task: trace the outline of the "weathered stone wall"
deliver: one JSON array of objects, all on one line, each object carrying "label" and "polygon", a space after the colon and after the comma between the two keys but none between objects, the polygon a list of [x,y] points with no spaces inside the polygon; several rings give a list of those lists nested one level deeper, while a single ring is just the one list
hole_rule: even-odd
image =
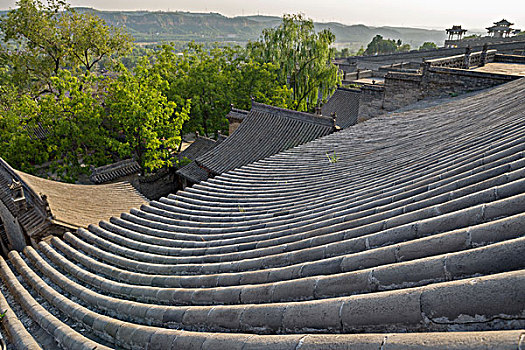
[{"label": "weathered stone wall", "polygon": [[[346,64],[355,66],[357,68],[362,66],[366,66],[367,61],[368,63],[387,64],[412,61],[413,62],[421,62],[425,59],[429,59],[464,54],[466,49],[462,47],[457,48],[441,48],[430,50],[413,50],[408,52],[370,56],[352,56],[347,58]],[[497,43],[491,43],[488,45],[488,49],[494,49],[498,51],[498,53],[519,54],[525,54],[525,36],[521,41]],[[470,46],[474,52],[482,50],[483,44]]]},{"label": "weathered stone wall", "polygon": [[151,200],[156,200],[171,193],[175,193],[179,189],[178,181],[178,177],[173,169],[167,170],[164,169],[159,171],[159,173],[148,176],[140,176],[133,181],[132,184],[141,194]]},{"label": "weathered stone wall", "polygon": [[387,73],[388,72],[398,72],[417,73],[421,68],[421,63],[417,62],[402,62],[400,63],[394,63],[387,65],[379,67],[378,71],[381,72]]},{"label": "weathered stone wall", "polygon": [[496,54],[493,62],[506,63],[510,63],[525,64],[525,56],[523,55],[514,55],[500,54]]},{"label": "weathered stone wall", "polygon": [[385,89],[383,107],[384,111],[391,111],[407,105],[414,103],[423,98],[421,89],[420,89],[422,77],[422,74],[407,73],[391,72],[386,75],[385,79]]},{"label": "weathered stone wall", "polygon": [[498,38],[486,36],[485,37],[475,38],[456,40],[445,40],[445,47],[452,47],[463,48],[469,46],[473,47],[476,46],[481,46],[485,44],[501,44],[518,42],[525,41],[525,38],[517,36],[505,38]]},{"label": "weathered stone wall", "polygon": [[[425,61],[431,66],[434,67],[459,68],[465,68],[465,54],[448,57],[435,59]],[[468,58],[468,68],[482,65],[482,59],[483,55],[481,51],[470,54]],[[496,54],[496,50],[488,50],[486,53],[486,58],[484,63],[493,62]]]},{"label": "weathered stone wall", "polygon": [[430,67],[425,73],[422,78],[421,93],[421,98],[426,98],[444,96],[452,94],[457,94],[469,92],[488,88],[508,82],[520,78],[517,76],[507,75],[457,69],[451,69],[436,67]]},{"label": "weathered stone wall", "polygon": [[452,68],[435,67],[428,62],[423,67],[422,73],[390,72],[385,75],[385,81],[383,86],[362,86],[358,120],[360,122],[387,112],[392,111],[424,99],[448,96],[489,88],[498,85],[520,78],[519,76],[499,74]]},{"label": "weathered stone wall", "polygon": [[361,122],[378,115],[383,113],[383,103],[385,90],[384,87],[375,85],[365,85],[361,87],[361,94],[359,102],[359,107],[358,122]]}]

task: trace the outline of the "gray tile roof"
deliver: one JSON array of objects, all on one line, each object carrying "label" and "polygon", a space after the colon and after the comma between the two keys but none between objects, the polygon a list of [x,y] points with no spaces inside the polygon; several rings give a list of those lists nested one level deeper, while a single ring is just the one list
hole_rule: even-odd
[{"label": "gray tile roof", "polygon": [[216,175],[270,156],[288,149],[332,133],[334,129],[332,118],[324,117],[270,106],[254,102],[250,112],[234,133],[218,146],[196,159],[197,164]]},{"label": "gray tile roof", "polygon": [[360,90],[354,89],[338,88],[326,103],[322,107],[321,111],[323,116],[331,116],[334,112],[336,116],[336,125],[343,129],[353,125],[357,123],[359,108]]},{"label": "gray tile roof", "polygon": [[[44,241],[0,259],[0,309],[9,311],[2,322],[11,343],[31,348],[48,340],[72,348],[175,349],[460,349],[520,349],[524,342],[525,282],[525,78],[439,105],[381,116],[233,170],[85,229],[48,237]],[[43,327],[47,332],[28,332]]]},{"label": "gray tile roof", "polygon": [[206,137],[198,136],[194,142],[187,148],[179,154],[179,159],[181,160],[185,157],[193,161],[175,172],[191,183],[198,183],[208,179],[209,175],[207,171],[201,168],[195,161],[195,159],[209,151],[228,138],[220,133],[216,141]]},{"label": "gray tile roof", "polygon": [[175,172],[180,176],[181,176],[191,183],[198,183],[207,180],[209,176],[208,172],[202,168],[194,161],[193,161]]},{"label": "gray tile roof", "polygon": [[201,136],[197,136],[194,142],[178,155],[179,159],[187,158],[193,161],[199,156],[207,152],[216,146],[216,141],[212,139],[205,137]]},{"label": "gray tile roof", "polygon": [[90,179],[93,183],[98,184],[109,182],[120,178],[126,176],[140,173],[141,169],[140,165],[133,159],[128,159],[93,169]]},{"label": "gray tile roof", "polygon": [[230,120],[234,120],[241,121],[249,114],[249,111],[238,109],[232,107],[230,111],[227,115],[226,118]]}]

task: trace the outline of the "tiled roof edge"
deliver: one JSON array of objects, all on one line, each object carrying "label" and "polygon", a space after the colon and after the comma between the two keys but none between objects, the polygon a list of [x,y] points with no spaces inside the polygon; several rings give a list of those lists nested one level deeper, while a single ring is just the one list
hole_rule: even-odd
[{"label": "tiled roof edge", "polygon": [[232,107],[231,109],[226,116],[227,119],[243,120],[249,113],[250,112],[245,110],[234,108]]},{"label": "tiled roof edge", "polygon": [[360,93],[361,90],[357,88],[352,88],[338,87],[337,90],[339,90],[349,92],[356,93]]},{"label": "tiled roof edge", "polygon": [[334,121],[331,117],[321,116],[304,112],[301,112],[268,105],[260,103],[254,102],[252,104],[252,111],[257,111],[264,112],[282,117],[296,119],[304,122],[316,124],[323,125],[330,127],[334,127]]}]

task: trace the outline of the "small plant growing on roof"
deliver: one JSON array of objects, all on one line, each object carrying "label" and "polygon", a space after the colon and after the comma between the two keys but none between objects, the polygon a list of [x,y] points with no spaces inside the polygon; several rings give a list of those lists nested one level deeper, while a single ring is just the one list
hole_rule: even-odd
[{"label": "small plant growing on roof", "polygon": [[242,207],[239,205],[238,204],[238,208],[239,212],[244,213],[246,210]]},{"label": "small plant growing on roof", "polygon": [[7,310],[3,311],[5,312],[0,313],[0,320],[1,320],[6,316]]},{"label": "small plant growing on roof", "polygon": [[326,154],[326,155],[328,159],[331,164],[336,163],[337,163],[339,158],[338,157],[335,151],[334,151],[333,155],[331,155],[327,153]]}]

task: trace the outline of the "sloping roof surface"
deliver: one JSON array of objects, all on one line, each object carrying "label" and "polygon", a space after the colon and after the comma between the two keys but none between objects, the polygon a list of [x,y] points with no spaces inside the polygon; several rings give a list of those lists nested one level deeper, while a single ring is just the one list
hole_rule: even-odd
[{"label": "sloping roof surface", "polygon": [[193,161],[192,162],[178,170],[177,174],[187,179],[192,183],[198,183],[208,179],[208,172],[200,167],[195,161],[196,158],[204,154],[212,149],[225,140],[227,137],[219,133],[217,141],[204,137],[199,136],[188,148],[179,154],[179,159],[183,159],[185,157]]},{"label": "sloping roof surface", "polygon": [[338,88],[326,103],[322,107],[321,111],[323,116],[331,116],[334,112],[336,116],[336,124],[343,129],[353,125],[357,123],[359,108],[360,91],[342,88]]},{"label": "sloping roof surface", "polygon": [[241,121],[249,114],[249,111],[244,110],[240,109],[232,108],[228,114],[227,113],[227,118]]},{"label": "sloping roof surface", "polygon": [[63,183],[44,179],[21,172],[17,171],[19,175],[33,190],[37,194],[43,194],[47,196],[48,202],[55,221],[75,227],[86,227],[90,224],[95,224],[102,220],[106,220],[124,211],[128,211],[132,208],[139,207],[143,204],[147,203],[147,199],[140,194],[130,183],[125,182],[103,185],[80,185]]},{"label": "sloping roof surface", "polygon": [[199,165],[209,170],[214,174],[220,174],[261,159],[329,134],[334,131],[333,122],[331,118],[316,116],[311,114],[282,109],[261,104],[254,103],[250,112],[234,133],[218,146],[195,160]]},{"label": "sloping roof surface", "polygon": [[179,169],[176,173],[181,176],[188,180],[192,183],[198,183],[207,180],[209,177],[207,171],[203,169],[194,161]]},{"label": "sloping roof surface", "polygon": [[[525,82],[524,78],[450,103],[381,116],[237,169],[105,222],[56,237],[9,256],[9,264],[0,258],[0,286],[2,310],[16,306],[17,314],[9,313],[10,339],[32,340],[27,330],[42,327],[49,332],[35,333],[34,340],[40,342],[46,333],[61,344],[72,344],[71,348],[178,349],[479,349],[520,349],[525,337],[525,106],[523,102]],[[24,324],[11,324],[17,316],[24,320]]]},{"label": "sloping roof surface", "polygon": [[141,167],[135,160],[131,159],[121,161],[100,167],[94,169],[90,178],[91,181],[97,184],[113,181],[122,177],[135,174],[139,174],[141,171]]},{"label": "sloping roof surface", "polygon": [[212,139],[206,137],[198,136],[192,144],[179,154],[179,159],[187,158],[193,161],[199,156],[207,152],[216,146],[216,141]]}]

